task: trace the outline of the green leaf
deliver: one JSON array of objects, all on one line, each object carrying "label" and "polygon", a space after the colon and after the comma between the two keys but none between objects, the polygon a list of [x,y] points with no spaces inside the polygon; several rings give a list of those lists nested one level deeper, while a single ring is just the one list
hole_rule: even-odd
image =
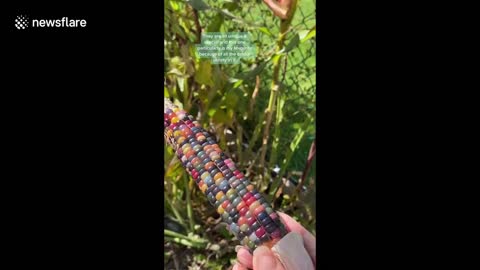
[{"label": "green leaf", "polygon": [[267,63],[268,62],[263,62],[259,65],[258,65],[252,70],[246,73],[244,73],[237,75],[237,78],[244,80],[248,80],[253,78],[261,73],[265,67]]},{"label": "green leaf", "polygon": [[224,1],[224,7],[228,9],[229,11],[233,11],[239,8],[239,6],[237,2],[231,1]]},{"label": "green leaf", "polygon": [[216,14],[214,18],[213,18],[211,22],[208,26],[206,30],[206,32],[220,32],[220,28],[224,21],[224,17],[220,14]]},{"label": "green leaf", "polygon": [[235,113],[233,109],[228,109],[227,111],[227,115],[229,119],[229,120],[230,125],[233,121],[233,118]]},{"label": "green leaf", "polygon": [[267,64],[266,60],[265,62],[263,62],[256,67],[250,72],[248,73],[247,78],[252,78],[260,74],[264,69]]},{"label": "green leaf", "polygon": [[204,84],[209,86],[213,86],[215,84],[212,80],[212,67],[209,60],[201,60],[195,74],[195,81],[200,84]]},{"label": "green leaf", "polygon": [[177,1],[168,1],[168,2],[174,11],[176,11],[180,10],[180,6],[178,5]]},{"label": "green leaf", "polygon": [[311,30],[302,30],[298,32],[298,35],[301,41],[303,41],[303,40],[307,35],[310,31]]},{"label": "green leaf", "polygon": [[238,100],[239,99],[237,95],[237,91],[233,90],[229,91],[225,97],[225,104],[230,108],[235,108],[237,104]]},{"label": "green leaf", "polygon": [[185,81],[183,77],[177,77],[177,82],[179,86],[180,92],[182,92],[183,94],[184,90],[184,83]]},{"label": "green leaf", "polygon": [[243,81],[244,80],[238,80],[234,83],[233,88],[238,88],[241,84],[242,86]]},{"label": "green leaf", "polygon": [[195,9],[200,11],[210,9],[210,5],[209,7],[204,1],[200,0],[187,0],[186,2],[190,5]]},{"label": "green leaf", "polygon": [[263,27],[259,27],[258,30],[272,37],[275,36],[267,29],[269,28]]},{"label": "green leaf", "polygon": [[181,38],[186,39],[186,36],[183,30],[178,24],[179,23],[173,23],[172,26],[173,31],[178,34]]},{"label": "green leaf", "polygon": [[174,68],[167,72],[167,75],[176,75],[180,77],[182,77],[185,75],[176,68]]},{"label": "green leaf", "polygon": [[299,35],[295,35],[293,39],[290,42],[285,48],[284,52],[286,53],[292,50],[296,47],[297,47],[300,42],[300,40]]},{"label": "green leaf", "polygon": [[210,108],[207,113],[209,116],[210,117],[211,117],[216,113],[217,109],[215,108]]},{"label": "green leaf", "polygon": [[308,30],[303,30],[298,33],[300,39],[302,43],[312,38],[316,35],[316,24],[312,29]]},{"label": "green leaf", "polygon": [[182,56],[182,63],[185,67],[185,73],[189,75],[190,76],[194,74],[195,72],[194,65],[190,59],[191,59],[189,45],[182,45],[180,49],[180,52]]},{"label": "green leaf", "polygon": [[214,83],[214,89],[216,89],[219,91],[223,90],[228,81],[228,77],[225,73],[218,65],[214,65],[213,67],[212,65],[213,70],[212,74],[212,79]]},{"label": "green leaf", "polygon": [[230,124],[232,119],[230,118],[229,117],[222,109],[216,111],[212,118],[216,123],[229,124]]},{"label": "green leaf", "polygon": [[233,14],[227,9],[217,9],[217,11],[226,16],[231,18],[232,20],[240,23],[243,24],[253,27],[259,27],[261,26],[252,22],[249,22],[240,17],[238,17]]}]

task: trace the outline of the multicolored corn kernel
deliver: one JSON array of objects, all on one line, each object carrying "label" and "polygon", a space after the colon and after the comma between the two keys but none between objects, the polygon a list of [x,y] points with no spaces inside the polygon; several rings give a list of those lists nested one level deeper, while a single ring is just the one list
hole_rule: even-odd
[{"label": "multicolored corn kernel", "polygon": [[203,129],[200,124],[184,111],[172,104],[169,100],[165,98],[164,125],[164,134],[166,142],[173,148],[177,156],[186,170],[195,181],[200,189],[206,196],[208,200],[227,224],[229,229],[245,247],[252,251],[258,246],[264,244],[271,244],[277,241],[287,233],[287,231],[277,215],[262,196],[235,165],[233,161],[221,150],[213,136]]}]

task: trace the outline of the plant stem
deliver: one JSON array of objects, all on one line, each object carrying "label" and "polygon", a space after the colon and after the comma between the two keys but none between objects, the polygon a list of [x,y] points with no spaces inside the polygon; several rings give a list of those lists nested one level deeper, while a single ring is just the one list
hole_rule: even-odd
[{"label": "plant stem", "polygon": [[198,13],[198,11],[197,10],[190,6],[191,10],[192,10],[195,24],[196,28],[197,28],[195,33],[195,35],[196,33],[197,43],[201,43],[201,36],[202,28],[200,24]]},{"label": "plant stem", "polygon": [[300,192],[301,188],[302,187],[310,169],[311,165],[316,153],[316,144],[315,139],[314,139],[311,145],[307,159],[307,163],[305,167],[298,185],[297,185],[294,196],[298,194]]},{"label": "plant stem", "polygon": [[168,206],[170,207],[176,218],[179,223],[184,227],[185,227],[185,223],[184,223],[183,219],[177,210],[172,204],[172,203],[169,199],[165,199],[165,202],[166,200]]},{"label": "plant stem", "polygon": [[277,186],[271,194],[274,196],[283,184],[282,177],[290,162],[293,156],[293,155],[297,149],[298,145],[303,138],[305,134],[307,128],[313,120],[313,117],[309,116],[308,116],[300,129],[298,129],[297,133],[292,141],[290,145],[289,150],[281,166],[281,170],[280,170],[278,179],[275,182],[272,186]]},{"label": "plant stem", "polygon": [[242,141],[243,135],[243,127],[239,124],[237,124],[237,132],[236,137],[237,149],[238,158],[237,156],[238,163],[241,167],[243,163],[243,149],[242,151],[243,144],[243,139]]},{"label": "plant stem", "polygon": [[184,239],[193,243],[200,244],[206,244],[207,242],[207,240],[199,238],[199,239],[192,238],[182,234],[166,229],[164,229],[164,235],[176,238]]},{"label": "plant stem", "polygon": [[251,114],[252,115],[256,99],[257,98],[260,87],[260,82],[261,82],[259,74],[258,76],[257,74],[256,79],[255,88],[254,88],[250,101],[248,113],[248,117],[251,118]]},{"label": "plant stem", "polygon": [[279,141],[281,134],[281,130],[280,125],[282,121],[283,116],[282,115],[282,111],[285,101],[283,97],[282,92],[277,98],[277,109],[275,118],[274,131],[272,138],[272,148],[268,165],[270,168],[274,166],[277,161],[277,157]]},{"label": "plant stem", "polygon": [[169,241],[171,241],[185,246],[197,248],[202,249],[206,248],[207,244],[206,240],[202,239],[188,238],[190,237],[168,230],[164,229],[164,236],[165,234],[164,240]]},{"label": "plant stem", "polygon": [[[279,77],[281,65],[281,59],[284,55],[279,55],[278,59],[273,61],[273,69],[272,82],[270,92],[269,102],[266,110],[265,111],[266,119],[261,149],[260,162],[260,167],[262,179],[266,175],[264,166],[265,162],[265,157],[266,155],[270,129],[273,113],[276,104],[277,96],[280,86],[280,82]],[[286,21],[281,21],[280,32],[277,42],[276,53],[282,50],[284,46],[286,35],[285,33],[288,29],[290,25],[290,20]]]},{"label": "plant stem", "polygon": [[194,227],[195,223],[193,218],[193,214],[191,202],[191,198],[189,185],[188,176],[185,174],[183,174],[183,176],[185,187],[186,196],[187,210],[187,216],[189,221],[190,231],[193,232],[194,232]]}]

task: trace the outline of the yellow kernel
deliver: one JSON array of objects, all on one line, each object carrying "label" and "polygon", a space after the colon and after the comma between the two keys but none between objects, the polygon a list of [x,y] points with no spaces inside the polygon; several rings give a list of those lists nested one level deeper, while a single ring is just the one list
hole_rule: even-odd
[{"label": "yellow kernel", "polygon": [[186,155],[186,154],[190,149],[191,151],[191,147],[186,147],[188,148],[183,149],[183,154]]},{"label": "yellow kernel", "polygon": [[219,200],[224,196],[226,195],[221,191],[219,191],[216,195],[216,199]]},{"label": "yellow kernel", "polygon": [[224,210],[222,206],[220,205],[217,209],[217,211],[220,215],[224,213]]},{"label": "yellow kernel", "polygon": [[255,202],[251,204],[249,208],[250,210],[251,211],[252,211],[260,205],[260,202],[259,201],[255,201]]},{"label": "yellow kernel", "polygon": [[218,172],[214,177],[214,179],[215,181],[223,177],[222,173]]},{"label": "yellow kernel", "polygon": [[186,138],[182,136],[180,136],[179,138],[178,136],[177,143],[178,145],[179,143],[179,145],[184,142]]},{"label": "yellow kernel", "polygon": [[226,194],[229,198],[234,192],[235,194],[235,190],[232,188],[233,189],[229,189]]},{"label": "yellow kernel", "polygon": [[223,176],[221,179],[220,177],[217,181],[216,179],[215,183],[218,187],[221,183],[221,182],[225,181],[224,180]]}]

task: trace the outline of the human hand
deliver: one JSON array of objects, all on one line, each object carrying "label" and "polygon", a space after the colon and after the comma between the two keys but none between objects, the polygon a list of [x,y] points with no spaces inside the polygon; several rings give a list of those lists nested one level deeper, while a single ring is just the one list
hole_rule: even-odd
[{"label": "human hand", "polygon": [[286,19],[288,18],[290,14],[289,14],[292,4],[292,0],[264,0],[264,2],[273,12],[276,16],[282,19]]},{"label": "human hand", "polygon": [[[273,251],[264,246],[257,247],[252,255],[246,248],[242,247],[237,249],[237,261],[232,270],[245,270],[249,269],[260,270],[286,270],[280,261],[275,255]],[[316,241],[315,237],[296,221],[288,215],[279,212],[278,214],[289,231],[297,233],[302,237],[305,249],[310,257],[315,268],[316,262]]]}]

